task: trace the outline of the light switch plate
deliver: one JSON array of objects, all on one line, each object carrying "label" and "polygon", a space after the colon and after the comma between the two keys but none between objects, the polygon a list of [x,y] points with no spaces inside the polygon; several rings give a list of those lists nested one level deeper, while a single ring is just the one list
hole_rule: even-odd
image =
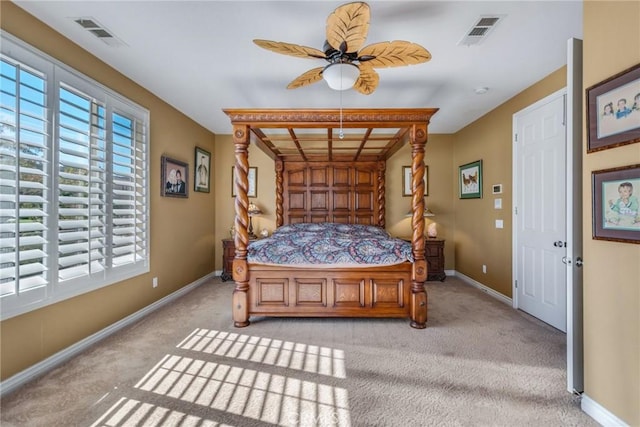
[{"label": "light switch plate", "polygon": [[495,222],[495,227],[499,229],[505,228],[503,226],[503,220],[497,219]]}]

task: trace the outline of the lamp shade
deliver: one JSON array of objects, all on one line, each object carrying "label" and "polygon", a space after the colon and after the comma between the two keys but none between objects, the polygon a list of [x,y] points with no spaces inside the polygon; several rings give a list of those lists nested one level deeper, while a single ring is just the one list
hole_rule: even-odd
[{"label": "lamp shade", "polygon": [[248,206],[248,210],[247,211],[248,215],[252,216],[257,215],[261,215],[262,213],[261,209],[255,204],[252,202],[250,202]]},{"label": "lamp shade", "polygon": [[348,63],[343,63],[339,62],[339,63],[330,64],[323,70],[322,75],[330,88],[336,90],[346,90],[352,88],[359,76],[360,72],[359,68],[356,65]]},{"label": "lamp shade", "polygon": [[[423,214],[424,217],[431,217],[436,215],[429,209],[429,208],[425,206]],[[409,210],[406,215],[408,217],[412,216],[413,214],[413,210]]]}]

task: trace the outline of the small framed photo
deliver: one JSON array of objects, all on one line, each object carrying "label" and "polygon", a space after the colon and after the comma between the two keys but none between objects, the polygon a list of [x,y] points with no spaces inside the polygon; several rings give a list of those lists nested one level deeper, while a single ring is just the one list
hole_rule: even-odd
[{"label": "small framed photo", "polygon": [[617,241],[640,244],[640,209],[639,205],[640,181],[640,164],[602,170],[592,172],[593,214],[593,239]]},{"label": "small framed photo", "polygon": [[482,174],[482,160],[476,161],[459,166],[459,198],[461,199],[482,198],[483,177]]},{"label": "small framed photo", "polygon": [[198,147],[195,148],[194,175],[194,191],[209,193],[210,191],[210,180],[211,160],[211,156],[210,152]]},{"label": "small framed photo", "polygon": [[188,198],[188,164],[162,155],[161,160],[161,195],[169,197],[177,197]]},{"label": "small framed photo", "polygon": [[[257,167],[249,167],[247,175],[248,181],[248,185],[247,196],[253,198],[257,197]],[[231,191],[232,197],[236,197],[235,188],[235,166],[232,166],[232,172]]]},{"label": "small framed photo", "polygon": [[634,143],[640,142],[640,64],[623,71],[586,89],[587,121],[587,149],[588,153]]},{"label": "small framed photo", "polygon": [[[412,196],[412,170],[411,166],[402,166],[403,181],[403,185],[402,194],[405,197]],[[424,178],[424,196],[428,196],[428,166],[425,165]]]}]

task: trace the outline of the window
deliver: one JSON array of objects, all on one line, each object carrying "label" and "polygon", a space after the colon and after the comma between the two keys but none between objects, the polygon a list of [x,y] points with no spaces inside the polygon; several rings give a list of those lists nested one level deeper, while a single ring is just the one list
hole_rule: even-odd
[{"label": "window", "polygon": [[102,287],[149,271],[148,190],[148,111],[2,32],[0,83],[0,301],[4,319]]}]

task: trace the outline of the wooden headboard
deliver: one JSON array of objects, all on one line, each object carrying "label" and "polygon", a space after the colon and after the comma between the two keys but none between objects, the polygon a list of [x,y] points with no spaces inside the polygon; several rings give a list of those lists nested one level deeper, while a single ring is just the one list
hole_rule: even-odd
[{"label": "wooden headboard", "polygon": [[381,161],[341,162],[299,162],[293,161],[276,164],[276,205],[276,225],[305,222],[331,222],[375,225],[385,228],[385,188],[385,163]]}]

